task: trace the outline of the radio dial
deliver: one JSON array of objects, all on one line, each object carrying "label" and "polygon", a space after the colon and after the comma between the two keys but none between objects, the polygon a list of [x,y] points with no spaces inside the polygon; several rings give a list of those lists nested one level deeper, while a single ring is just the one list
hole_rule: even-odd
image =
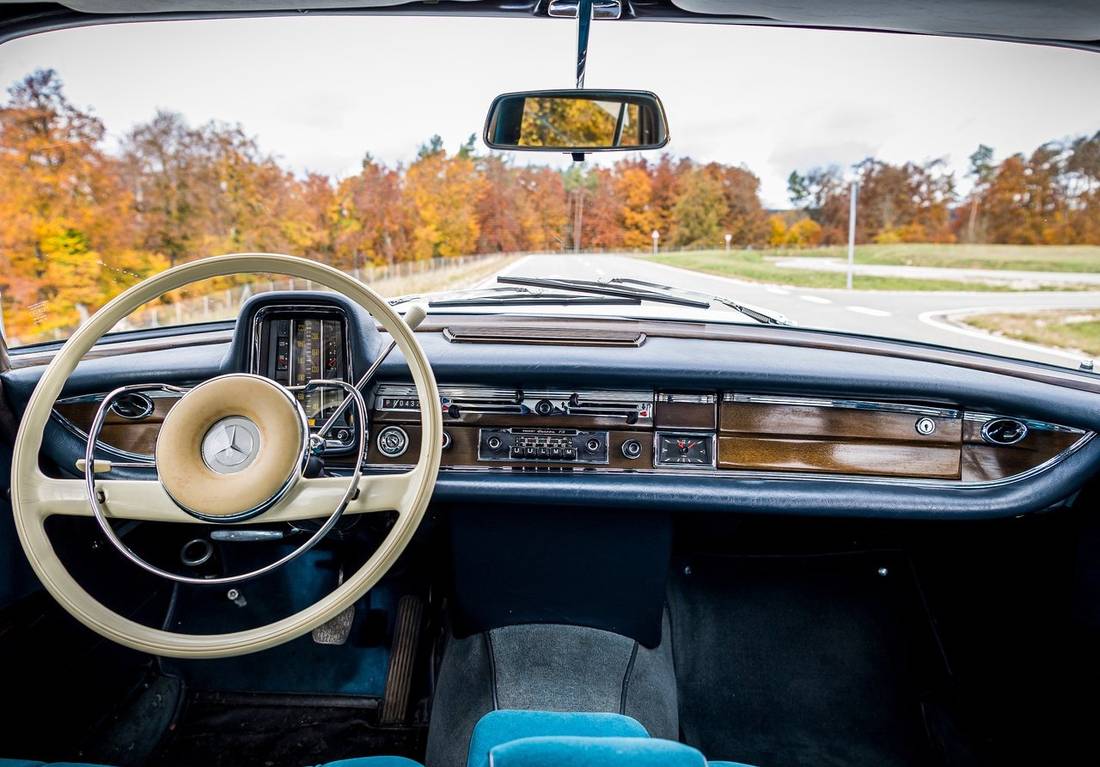
[{"label": "radio dial", "polygon": [[639,440],[635,439],[629,439],[624,441],[621,447],[621,451],[624,457],[630,460],[634,460],[640,457],[642,450],[642,446]]},{"label": "radio dial", "polygon": [[541,416],[549,416],[553,411],[553,405],[551,401],[547,399],[541,399],[536,404],[534,409],[537,414]]}]

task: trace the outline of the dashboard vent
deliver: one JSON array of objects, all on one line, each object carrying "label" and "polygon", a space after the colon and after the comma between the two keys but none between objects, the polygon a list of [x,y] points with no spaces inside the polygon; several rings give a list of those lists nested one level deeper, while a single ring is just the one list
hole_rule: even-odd
[{"label": "dashboard vent", "polygon": [[981,432],[982,439],[988,443],[1000,446],[1010,446],[1018,444],[1027,436],[1028,428],[1026,424],[1018,419],[1001,417],[989,419],[982,427]]},{"label": "dashboard vent", "polygon": [[525,411],[520,392],[513,390],[475,391],[442,391],[444,405],[448,408],[457,408],[459,412],[466,414],[521,414]]},{"label": "dashboard vent", "polygon": [[597,416],[607,416],[620,418],[630,423],[636,422],[640,412],[644,413],[652,407],[650,402],[639,403],[637,396],[630,400],[610,399],[596,397],[584,399],[575,394],[565,405],[565,411],[572,415]]},{"label": "dashboard vent", "polygon": [[450,343],[519,344],[581,346],[622,346],[637,347],[644,343],[646,336],[641,331],[591,328],[468,326],[445,327],[443,334]]}]

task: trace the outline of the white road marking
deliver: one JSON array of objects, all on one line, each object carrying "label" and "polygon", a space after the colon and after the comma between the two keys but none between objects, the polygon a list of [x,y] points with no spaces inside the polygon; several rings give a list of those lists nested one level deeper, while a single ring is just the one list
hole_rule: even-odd
[{"label": "white road marking", "polygon": [[1087,356],[1081,353],[1076,353],[1030,343],[997,335],[972,327],[959,325],[946,321],[947,316],[958,317],[977,314],[1012,312],[1026,312],[1030,310],[1025,307],[997,307],[974,307],[963,309],[932,310],[921,313],[918,317],[919,321],[935,328],[971,337],[995,342],[1013,347],[1055,356],[1079,362]]},{"label": "white road marking", "polygon": [[778,287],[772,286],[766,286],[765,290],[770,293],[777,295],[785,296],[790,294],[790,291]]},{"label": "white road marking", "polygon": [[493,287],[497,286],[497,277],[511,274],[519,269],[535,256],[527,255],[514,262],[503,269],[485,279],[476,285],[473,289],[481,289]]},{"label": "white road marking", "polygon": [[[710,280],[724,282],[735,285],[756,288],[760,286],[759,284],[733,278],[702,272],[685,269],[656,262],[633,259],[643,264],[646,269],[653,269],[666,271],[678,276],[682,282],[686,276],[689,284],[696,284],[700,278]],[[628,256],[615,256],[615,258],[631,258]]]},{"label": "white road marking", "polygon": [[862,306],[847,306],[846,309],[856,313],[877,317],[887,317],[891,316],[891,312]]},{"label": "white road marking", "polygon": [[811,295],[800,295],[799,297],[800,299],[811,303],[820,304],[830,304],[833,302],[830,300],[822,297]]}]

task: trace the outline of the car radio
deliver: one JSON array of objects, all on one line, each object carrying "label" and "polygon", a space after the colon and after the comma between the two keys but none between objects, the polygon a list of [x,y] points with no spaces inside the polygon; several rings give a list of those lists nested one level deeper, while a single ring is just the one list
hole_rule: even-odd
[{"label": "car radio", "polygon": [[608,464],[608,432],[570,429],[500,428],[483,428],[479,430],[478,449],[478,459],[488,461],[525,461],[580,464]]}]

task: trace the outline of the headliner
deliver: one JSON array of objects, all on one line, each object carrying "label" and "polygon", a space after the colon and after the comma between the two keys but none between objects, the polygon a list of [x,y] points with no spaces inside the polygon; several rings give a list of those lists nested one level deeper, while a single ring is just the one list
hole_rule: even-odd
[{"label": "headliner", "polygon": [[[1100,51],[1100,17],[1096,0],[622,0],[629,6],[623,17],[644,20],[671,20],[749,25],[821,27],[1015,40],[1089,49]],[[63,0],[59,3],[22,3],[0,0],[0,40],[51,28],[144,19],[185,18],[309,13],[372,13],[414,15],[545,16],[547,0],[444,0],[430,3],[417,0]]]}]

